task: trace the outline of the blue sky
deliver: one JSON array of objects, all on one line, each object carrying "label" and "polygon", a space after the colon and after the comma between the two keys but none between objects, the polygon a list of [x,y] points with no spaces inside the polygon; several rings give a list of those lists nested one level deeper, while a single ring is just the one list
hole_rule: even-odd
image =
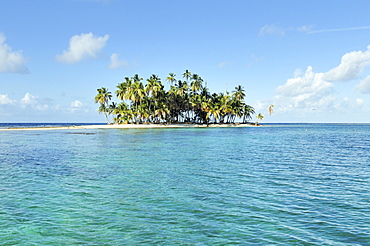
[{"label": "blue sky", "polygon": [[274,115],[266,115],[264,122],[370,122],[370,19],[368,13],[370,1],[364,0],[341,1],[251,0],[178,0],[174,1],[154,0],[63,0],[57,1],[35,0],[0,1],[0,122],[104,122],[104,117],[97,113],[98,105],[94,103],[96,89],[103,86],[114,92],[118,83],[136,74],[147,79],[152,73],[158,75],[167,86],[165,79],[170,72],[177,74],[177,79],[182,79],[183,72],[187,69],[203,78],[212,92],[232,91],[236,85],[243,85],[247,95],[246,102],[255,107],[257,112],[265,113],[270,103],[275,105]]}]

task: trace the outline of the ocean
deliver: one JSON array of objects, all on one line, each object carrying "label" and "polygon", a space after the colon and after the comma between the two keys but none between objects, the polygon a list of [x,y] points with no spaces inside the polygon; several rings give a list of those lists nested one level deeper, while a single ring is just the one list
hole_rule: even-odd
[{"label": "ocean", "polygon": [[[370,245],[370,124],[271,124],[265,127],[223,128],[112,129],[60,130],[42,131],[0,131],[0,245]],[[19,124],[1,124],[0,128],[19,127]],[[51,124],[28,124],[27,126],[43,126]]]}]

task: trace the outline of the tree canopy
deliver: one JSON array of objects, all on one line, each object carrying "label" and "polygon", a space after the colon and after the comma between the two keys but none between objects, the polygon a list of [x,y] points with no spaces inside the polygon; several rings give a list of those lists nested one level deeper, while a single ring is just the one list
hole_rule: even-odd
[{"label": "tree canopy", "polygon": [[239,85],[230,93],[227,91],[224,93],[211,93],[200,76],[192,73],[187,70],[182,75],[183,80],[177,80],[175,73],[170,73],[166,80],[169,84],[169,91],[165,90],[161,80],[157,75],[152,75],[143,83],[144,79],[137,74],[132,77],[125,77],[123,82],[119,83],[116,87],[115,95],[120,101],[119,103],[111,102],[112,94],[104,87],[97,89],[98,93],[95,98],[95,102],[100,104],[99,112],[104,114],[109,125],[108,115],[112,115],[114,123],[196,123],[200,124],[219,123],[235,123],[236,119],[240,119],[242,123],[247,123],[255,112],[253,107],[244,102],[246,94],[243,86]]}]

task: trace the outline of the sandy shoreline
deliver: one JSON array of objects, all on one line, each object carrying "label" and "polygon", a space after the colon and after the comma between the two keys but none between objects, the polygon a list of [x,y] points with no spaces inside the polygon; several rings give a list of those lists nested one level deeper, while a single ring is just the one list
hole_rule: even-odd
[{"label": "sandy shoreline", "polygon": [[[50,127],[32,127],[16,128],[12,128],[0,129],[0,131],[16,131],[39,130],[70,130],[77,129],[75,130],[82,129],[129,129],[152,128],[203,128],[208,126],[205,124],[201,125],[195,124],[166,124],[168,125],[160,124],[113,124],[111,125],[82,125],[76,126]],[[255,127],[255,125],[249,124],[211,124],[207,127]]]}]

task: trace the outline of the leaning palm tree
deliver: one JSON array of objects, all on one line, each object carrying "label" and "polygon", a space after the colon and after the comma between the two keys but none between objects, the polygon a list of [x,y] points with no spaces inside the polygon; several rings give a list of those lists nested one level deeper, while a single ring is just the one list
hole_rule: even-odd
[{"label": "leaning palm tree", "polygon": [[97,89],[98,93],[95,97],[95,103],[100,103],[99,113],[104,113],[106,120],[107,124],[110,124],[108,117],[109,109],[109,101],[111,100],[112,96],[111,92],[109,92],[107,88],[103,87],[99,89]]},{"label": "leaning palm tree", "polygon": [[273,111],[274,105],[270,105],[268,109],[270,115],[272,115],[274,111],[274,109]]},{"label": "leaning palm tree", "polygon": [[[273,111],[274,105],[270,105],[268,109],[265,114],[267,114],[267,111],[271,116],[272,114],[274,110]],[[257,115],[257,117],[259,120],[259,122],[257,122],[257,124],[260,123],[264,117],[265,116],[260,113],[261,114]]]}]

